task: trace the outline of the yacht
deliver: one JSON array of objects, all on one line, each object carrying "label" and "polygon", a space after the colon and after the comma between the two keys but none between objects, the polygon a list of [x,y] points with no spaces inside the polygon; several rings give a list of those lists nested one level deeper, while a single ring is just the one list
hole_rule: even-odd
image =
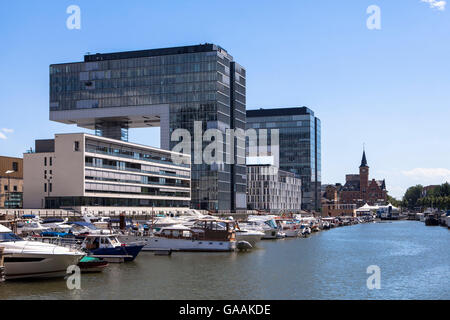
[{"label": "yacht", "polygon": [[27,241],[16,235],[9,229],[0,224],[0,247],[4,247],[4,258],[5,276],[6,280],[24,278],[43,278],[63,276],[67,274],[67,268],[72,265],[77,265],[79,261],[86,254],[75,249],[55,245],[36,241]]},{"label": "yacht", "polygon": [[138,243],[133,243],[127,244],[120,242],[116,235],[112,234],[88,234],[82,243],[82,247],[88,251],[90,256],[101,258],[105,258],[105,260],[114,262],[118,261],[122,262],[122,261],[126,262],[133,261],[137,256],[144,246],[144,244]]},{"label": "yacht", "polygon": [[86,235],[93,234],[112,234],[112,231],[110,230],[99,229],[92,224],[88,222],[81,221],[77,221],[75,222],[71,222],[70,225],[71,227],[71,231],[76,237],[80,239],[84,239]]},{"label": "yacht", "polygon": [[39,218],[33,218],[33,219],[22,221],[24,222],[19,222],[17,226],[17,234],[25,236],[30,235],[36,235],[41,233],[45,231],[50,231],[50,229],[48,226],[44,226]]},{"label": "yacht", "polygon": [[258,230],[265,233],[262,239],[276,239],[280,238],[280,230],[272,216],[249,216],[247,222],[239,224],[246,229]]},{"label": "yacht", "polygon": [[141,234],[126,234],[119,237],[120,241],[127,243],[145,243],[143,251],[178,251],[201,252],[213,252],[234,251],[236,247],[236,240],[234,228],[232,227],[233,221],[204,219],[201,219],[191,226],[187,226],[180,224],[173,224],[158,228],[159,230],[153,233]]},{"label": "yacht", "polygon": [[276,221],[279,226],[284,234],[285,234],[285,237],[298,237],[302,234],[302,230],[300,221],[288,218],[280,218],[276,219]]}]

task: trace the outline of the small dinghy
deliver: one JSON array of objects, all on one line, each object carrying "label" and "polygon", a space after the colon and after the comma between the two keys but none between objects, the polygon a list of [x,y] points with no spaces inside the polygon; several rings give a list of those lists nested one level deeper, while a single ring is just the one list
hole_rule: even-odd
[{"label": "small dinghy", "polygon": [[90,273],[95,272],[102,272],[104,268],[108,267],[108,262],[103,260],[102,259],[93,257],[86,256],[82,258],[78,264],[78,268],[79,266],[81,270],[81,272],[85,273],[90,272]]}]

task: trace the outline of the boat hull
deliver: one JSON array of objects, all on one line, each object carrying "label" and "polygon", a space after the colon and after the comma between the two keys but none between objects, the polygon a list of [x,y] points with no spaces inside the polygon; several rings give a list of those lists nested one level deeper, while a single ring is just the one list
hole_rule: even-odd
[{"label": "boat hull", "polygon": [[80,268],[82,273],[96,273],[101,272],[108,266],[108,262],[104,261],[97,261],[93,262],[79,262],[78,265]]},{"label": "boat hull", "polygon": [[285,237],[299,237],[301,234],[301,229],[284,229],[283,232],[285,233]]},{"label": "boat hull", "polygon": [[428,218],[426,219],[425,220],[425,225],[428,226],[439,226],[439,220],[435,218]]},{"label": "boat hull", "polygon": [[129,262],[134,260],[140,252],[143,249],[144,245],[126,245],[128,246],[123,246],[111,248],[101,248],[93,250],[90,251],[90,254],[94,256],[126,256],[124,259],[125,262]]},{"label": "boat hull", "polygon": [[144,237],[126,236],[122,236],[118,239],[125,243],[141,243],[145,244],[142,250],[145,251],[156,251],[167,250],[191,252],[225,252],[234,251],[236,248],[236,241],[214,241],[202,240],[180,239],[173,239],[161,237]]},{"label": "boat hull", "polygon": [[263,236],[261,233],[261,235],[245,234],[240,234],[238,231],[236,234],[236,242],[243,241],[245,241],[251,244],[253,248],[255,246],[257,242],[261,240]]},{"label": "boat hull", "polygon": [[77,265],[79,261],[84,255],[69,255],[47,254],[26,254],[14,253],[8,255],[5,259],[4,263],[5,269],[5,276],[6,280],[28,278],[42,278],[61,277],[67,275],[67,268],[73,265]]},{"label": "boat hull", "polygon": [[265,240],[268,239],[278,239],[278,230],[274,229],[269,229],[271,230],[264,230],[264,234],[266,234],[261,238]]}]

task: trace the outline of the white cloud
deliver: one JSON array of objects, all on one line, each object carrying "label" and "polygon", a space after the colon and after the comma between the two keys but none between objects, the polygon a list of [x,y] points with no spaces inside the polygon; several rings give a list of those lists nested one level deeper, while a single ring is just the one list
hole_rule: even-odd
[{"label": "white cloud", "polygon": [[15,131],[13,129],[3,128],[2,131],[6,133],[12,133]]},{"label": "white cloud", "polygon": [[6,140],[7,138],[1,131],[0,134],[0,139]]},{"label": "white cloud", "polygon": [[421,2],[424,2],[429,4],[430,6],[430,8],[437,9],[441,11],[444,11],[446,6],[446,1],[442,0],[438,1],[439,0],[421,0]]},{"label": "white cloud", "polygon": [[424,182],[433,181],[440,182],[444,182],[450,180],[450,171],[449,169],[441,168],[417,168],[407,171],[402,171],[402,174],[406,176],[415,180],[423,180]]}]

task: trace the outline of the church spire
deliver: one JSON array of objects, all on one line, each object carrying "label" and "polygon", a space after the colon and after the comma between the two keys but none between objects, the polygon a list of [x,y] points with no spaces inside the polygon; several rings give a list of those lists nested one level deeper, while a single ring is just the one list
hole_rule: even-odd
[{"label": "church spire", "polygon": [[365,150],[364,148],[363,153],[362,159],[360,167],[368,167],[367,162],[365,151]]}]

